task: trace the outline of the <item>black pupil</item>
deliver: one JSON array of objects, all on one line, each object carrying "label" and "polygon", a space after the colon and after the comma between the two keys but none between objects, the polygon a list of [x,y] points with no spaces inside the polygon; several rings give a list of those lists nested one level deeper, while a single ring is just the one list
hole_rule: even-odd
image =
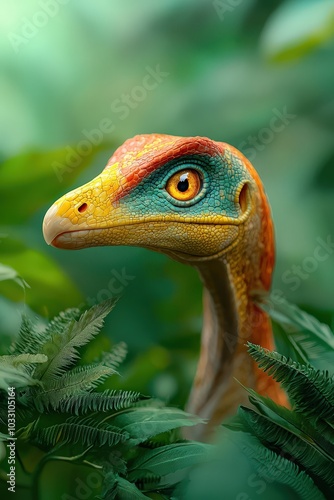
[{"label": "black pupil", "polygon": [[180,177],[180,180],[177,185],[177,189],[181,192],[185,192],[188,190],[189,186],[189,182],[187,178],[187,174],[185,174]]}]

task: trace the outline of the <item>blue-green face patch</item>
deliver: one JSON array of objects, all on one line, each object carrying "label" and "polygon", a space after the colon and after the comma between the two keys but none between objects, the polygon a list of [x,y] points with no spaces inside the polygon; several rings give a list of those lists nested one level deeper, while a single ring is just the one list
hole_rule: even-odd
[{"label": "blue-green face patch", "polygon": [[[240,159],[233,155],[227,150],[224,156],[192,155],[170,161],[150,174],[127,195],[121,201],[122,208],[126,211],[130,218],[140,215],[148,220],[160,215],[162,222],[164,217],[172,213],[181,217],[190,218],[195,222],[201,223],[210,221],[217,222],[217,217],[226,217],[238,220],[242,212],[238,199],[238,194],[245,183],[253,183],[252,177],[243,165]],[[200,192],[192,199],[187,201],[176,200],[166,190],[166,184],[170,177],[177,172],[186,169],[197,170],[202,180]]]}]

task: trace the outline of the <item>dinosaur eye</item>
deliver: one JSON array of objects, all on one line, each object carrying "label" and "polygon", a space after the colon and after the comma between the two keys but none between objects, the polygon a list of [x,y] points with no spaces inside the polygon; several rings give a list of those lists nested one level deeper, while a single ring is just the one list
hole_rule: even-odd
[{"label": "dinosaur eye", "polygon": [[166,186],[166,190],[171,196],[177,200],[182,201],[187,201],[193,199],[199,192],[201,188],[202,181],[199,173],[192,169],[188,169],[177,172],[171,176],[167,182]]}]

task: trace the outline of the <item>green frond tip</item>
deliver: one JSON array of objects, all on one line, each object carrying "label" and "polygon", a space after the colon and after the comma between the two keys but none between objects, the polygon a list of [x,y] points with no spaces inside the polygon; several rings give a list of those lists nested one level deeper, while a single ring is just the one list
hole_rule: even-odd
[{"label": "green frond tip", "polygon": [[272,352],[257,345],[252,344],[248,342],[248,351],[253,358],[263,370],[273,377],[277,382],[281,383],[295,406],[296,411],[305,413],[305,416],[311,416],[317,419],[323,419],[334,424],[334,376],[327,371],[316,370],[311,365],[303,365],[281,355],[276,352]]},{"label": "green frond tip", "polygon": [[97,335],[103,325],[104,319],[110,312],[116,303],[116,299],[109,299],[100,304],[96,305],[92,307],[81,315],[78,320],[66,318],[62,321],[58,321],[52,325],[52,323],[48,332],[49,338],[43,346],[40,352],[48,356],[48,361],[45,365],[36,368],[34,376],[44,382],[48,379],[52,379],[65,373],[67,369],[77,361],[79,357],[78,349],[89,342],[93,337]]}]

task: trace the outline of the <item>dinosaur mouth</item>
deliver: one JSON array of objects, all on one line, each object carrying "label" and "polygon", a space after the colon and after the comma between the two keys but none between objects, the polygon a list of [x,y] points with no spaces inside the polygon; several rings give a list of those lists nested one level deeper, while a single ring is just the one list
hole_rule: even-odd
[{"label": "dinosaur mouth", "polygon": [[[59,249],[75,250],[100,246],[136,246],[163,253],[176,260],[189,263],[201,260],[209,260],[215,258],[229,250],[239,239],[239,227],[235,225],[224,225],[224,237],[216,240],[212,238],[203,246],[202,238],[194,237],[194,224],[182,224],[182,230],[173,228],[163,222],[155,223],[135,223],[103,228],[81,229],[61,232],[55,235],[53,239],[49,238],[49,244]],[[211,231],[211,227],[201,227],[202,231]]]}]

